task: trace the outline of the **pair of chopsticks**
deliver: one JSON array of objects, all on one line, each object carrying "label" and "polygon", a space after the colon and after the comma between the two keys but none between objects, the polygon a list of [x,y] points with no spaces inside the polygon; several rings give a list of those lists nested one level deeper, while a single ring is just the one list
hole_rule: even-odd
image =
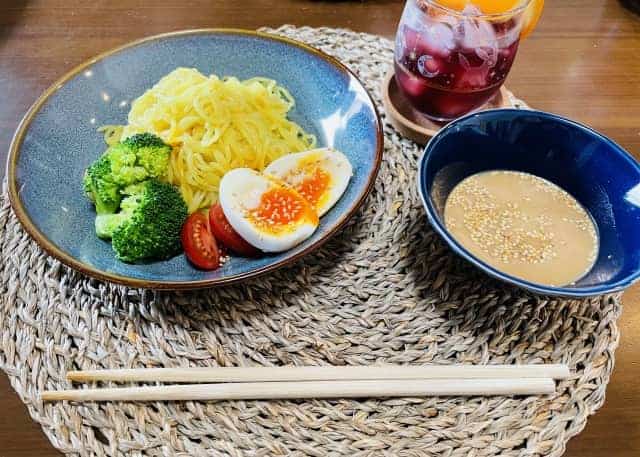
[{"label": "pair of chopsticks", "polygon": [[555,392],[555,380],[566,379],[570,374],[567,365],[490,365],[356,366],[275,367],[160,368],[83,371],[72,371],[67,373],[67,379],[77,382],[110,381],[117,382],[169,382],[190,384],[50,391],[43,391],[40,398],[44,401],[70,400],[77,401],[161,401],[184,400],[243,400],[377,397],[482,396],[544,395]]}]

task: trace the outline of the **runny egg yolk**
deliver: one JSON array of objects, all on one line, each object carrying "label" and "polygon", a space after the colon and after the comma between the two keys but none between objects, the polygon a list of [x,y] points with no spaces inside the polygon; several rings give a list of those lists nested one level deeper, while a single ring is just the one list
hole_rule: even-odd
[{"label": "runny egg yolk", "polygon": [[317,166],[311,173],[308,173],[300,183],[296,185],[296,190],[315,208],[321,206],[328,197],[328,190],[330,186],[331,180],[330,174]]},{"label": "runny egg yolk", "polygon": [[294,229],[301,223],[307,222],[317,225],[318,221],[318,217],[314,210],[306,200],[300,194],[293,190],[282,187],[275,187],[268,190],[261,195],[260,201],[258,206],[250,211],[249,220],[258,228],[262,230],[274,233],[289,231]]}]

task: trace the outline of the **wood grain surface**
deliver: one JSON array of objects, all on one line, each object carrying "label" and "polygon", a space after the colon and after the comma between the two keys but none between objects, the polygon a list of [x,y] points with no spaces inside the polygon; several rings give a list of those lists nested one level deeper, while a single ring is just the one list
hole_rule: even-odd
[{"label": "wood grain surface", "polygon": [[[193,0],[0,0],[0,162],[4,163],[11,137],[23,114],[40,93],[62,74],[97,53],[140,37],[174,30],[208,27],[230,27],[253,28],[291,23],[297,25],[342,27],[392,37],[404,2],[391,0],[343,1],[263,0],[225,1]],[[549,0],[537,30],[521,47],[507,85],[520,97],[536,108],[561,114],[587,124],[604,133],[636,156],[640,158],[640,18],[622,8],[617,0]],[[570,441],[566,455],[580,457],[640,455],[640,315],[640,285],[626,292],[624,313],[620,321],[621,337],[615,368],[604,407],[590,419],[584,432]],[[32,456],[47,457],[61,455],[49,443],[37,424],[33,422],[4,375],[0,375],[0,457]]]}]

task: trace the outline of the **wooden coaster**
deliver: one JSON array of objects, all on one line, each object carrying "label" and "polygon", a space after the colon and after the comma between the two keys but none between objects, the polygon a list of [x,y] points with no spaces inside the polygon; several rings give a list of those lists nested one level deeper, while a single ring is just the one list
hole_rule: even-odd
[{"label": "wooden coaster", "polygon": [[[399,88],[394,77],[394,73],[390,72],[385,79],[381,90],[384,107],[390,121],[394,128],[404,136],[420,144],[426,144],[446,123],[437,123],[429,120],[414,109]],[[480,110],[484,109],[501,108],[511,108],[515,107],[512,102],[514,98],[509,90],[502,86],[498,94]]]}]

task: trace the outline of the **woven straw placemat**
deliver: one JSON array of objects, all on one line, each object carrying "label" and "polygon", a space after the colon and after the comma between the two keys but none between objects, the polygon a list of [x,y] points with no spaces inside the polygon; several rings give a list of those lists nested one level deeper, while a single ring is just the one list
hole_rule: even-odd
[{"label": "woven straw placemat", "polygon": [[[602,405],[618,339],[616,321],[621,312],[620,295],[574,300],[538,297],[490,279],[455,257],[431,230],[416,192],[415,177],[419,146],[403,139],[386,123],[384,161],[374,189],[365,206],[346,228],[320,250],[292,266],[243,285],[185,293],[143,291],[97,281],[80,275],[44,254],[21,228],[4,196],[0,208],[0,364],[14,387],[55,447],[72,455],[183,456],[339,456],[516,456],[561,455],[568,439],[584,427],[587,417]],[[575,374],[559,384],[555,394],[547,397],[504,398],[460,397],[314,401],[235,401],[215,402],[43,404],[37,399],[39,390],[69,388],[64,375],[70,369],[186,366],[421,364],[567,363]],[[344,30],[285,27],[276,32],[307,42],[340,59],[360,76],[380,107],[379,87],[392,59],[392,42],[379,37]]]}]

